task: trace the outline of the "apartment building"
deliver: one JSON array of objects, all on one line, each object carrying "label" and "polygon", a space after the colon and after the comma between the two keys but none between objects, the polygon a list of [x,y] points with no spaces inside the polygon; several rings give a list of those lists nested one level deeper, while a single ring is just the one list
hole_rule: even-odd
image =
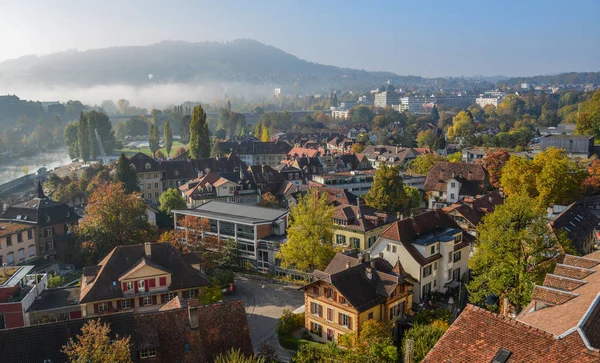
[{"label": "apartment building", "polygon": [[340,188],[348,191],[356,195],[362,195],[368,193],[372,186],[376,171],[374,170],[356,170],[352,171],[326,174],[313,175],[311,185],[333,188]]},{"label": "apartment building", "polygon": [[138,182],[138,186],[143,197],[149,202],[158,205],[159,201],[159,198],[163,191],[162,174],[162,169],[160,163],[156,161],[148,155],[138,152],[130,158],[130,162],[136,171]]},{"label": "apartment building", "polygon": [[398,331],[398,323],[402,322],[412,309],[412,286],[414,279],[402,269],[400,265],[391,265],[381,258],[371,259],[369,255],[364,255],[359,259],[337,253],[324,271],[315,270],[313,273],[314,281],[304,286],[305,326],[315,340],[323,343],[338,342],[340,337],[345,334],[352,334],[359,338],[360,329],[366,321],[371,320],[391,322],[394,327],[392,333],[396,339]]},{"label": "apartment building", "polygon": [[399,104],[399,101],[400,97],[398,93],[392,91],[392,92],[391,92],[386,91],[375,94],[374,105],[375,107],[379,107],[384,108],[387,106],[391,106],[395,104]]},{"label": "apartment building", "polygon": [[457,202],[465,197],[474,199],[479,195],[483,195],[490,187],[488,174],[481,164],[475,163],[461,163],[439,162],[428,172],[423,189],[426,191],[429,197],[429,209],[443,208]]},{"label": "apartment building", "polygon": [[137,312],[148,312],[157,311],[164,305],[176,297],[184,299],[197,298],[201,288],[209,285],[209,281],[201,271],[199,256],[193,264],[189,262],[191,258],[186,258],[172,245],[168,243],[145,243],[136,245],[120,246],[116,247],[96,265],[85,267],[82,278],[79,302],[83,318],[119,311],[130,310]]},{"label": "apartment building", "polygon": [[35,226],[30,224],[11,221],[0,221],[0,267],[5,263],[10,266],[28,261],[38,257]]},{"label": "apartment building", "polygon": [[186,201],[188,208],[194,208],[210,201],[219,201],[240,204],[256,204],[260,199],[260,194],[254,182],[248,177],[244,171],[240,170],[239,172],[210,172],[206,174],[200,171],[197,178],[189,181],[179,187],[179,190]]},{"label": "apartment building", "polygon": [[285,242],[289,211],[281,209],[266,208],[248,205],[242,205],[213,201],[211,201],[193,209],[181,210],[173,210],[175,227],[180,229],[184,228],[176,222],[186,216],[200,218],[208,221],[210,228],[206,233],[224,239],[230,238],[236,241],[241,255],[242,263],[249,263],[261,272],[270,273],[275,273],[276,267],[275,255],[279,249],[280,244]]},{"label": "apartment building", "polygon": [[47,275],[33,273],[34,266],[27,265],[18,267],[0,266],[0,330],[24,326],[26,323],[24,311],[25,313],[38,297],[47,287]]},{"label": "apartment building", "polygon": [[434,210],[395,222],[386,230],[382,234],[372,247],[364,251],[372,256],[380,256],[391,264],[399,261],[405,271],[416,280],[413,300],[418,303],[424,300],[434,292],[445,292],[451,289],[455,290],[460,287],[462,277],[468,270],[469,245],[475,239],[465,231],[450,217],[441,210]]},{"label": "apartment building", "polygon": [[360,204],[359,198],[356,204],[341,204],[335,207],[333,217],[334,225],[333,229],[334,233],[334,244],[341,247],[351,249],[364,250],[371,247],[384,230],[385,230],[395,221],[394,217],[382,212],[379,212],[368,206]]}]

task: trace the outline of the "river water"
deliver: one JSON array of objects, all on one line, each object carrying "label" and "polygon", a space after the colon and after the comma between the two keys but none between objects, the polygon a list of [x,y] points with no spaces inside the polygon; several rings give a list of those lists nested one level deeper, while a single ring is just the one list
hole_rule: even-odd
[{"label": "river water", "polygon": [[[4,162],[0,163],[0,184],[2,184],[24,175],[22,169],[26,165],[29,169],[29,173],[36,173],[39,168],[45,167],[50,171],[57,167],[69,164],[71,160],[68,155],[66,148],[59,148],[44,152],[41,154],[29,157],[22,157],[7,163]],[[4,155],[0,155],[0,158],[7,157]]]}]

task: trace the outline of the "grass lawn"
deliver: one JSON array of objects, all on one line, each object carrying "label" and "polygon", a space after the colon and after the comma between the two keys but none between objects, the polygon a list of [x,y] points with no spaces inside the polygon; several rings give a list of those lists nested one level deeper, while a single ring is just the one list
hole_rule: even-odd
[{"label": "grass lawn", "polygon": [[[125,148],[118,150],[114,151],[115,155],[119,155],[124,152],[126,156],[130,156],[136,154],[137,152],[141,152],[148,155],[152,156],[152,154],[149,147],[144,147],[140,148]],[[173,145],[171,149],[171,157],[174,157],[176,151],[182,146],[187,148],[187,144],[183,144],[178,141],[174,140]],[[167,152],[164,147],[160,149],[166,157]]]}]

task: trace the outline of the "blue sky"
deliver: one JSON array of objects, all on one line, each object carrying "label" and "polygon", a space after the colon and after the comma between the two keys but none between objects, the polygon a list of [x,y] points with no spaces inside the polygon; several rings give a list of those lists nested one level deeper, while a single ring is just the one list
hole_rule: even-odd
[{"label": "blue sky", "polygon": [[571,71],[600,71],[600,22],[596,20],[600,10],[600,1],[587,0],[563,1],[380,1],[374,0],[352,1],[303,0],[255,1],[153,1],[114,0],[78,1],[31,0],[23,1],[0,0],[0,60],[31,54],[44,54],[75,48],[81,50],[112,46],[152,44],[162,40],[211,41],[226,41],[241,38],[251,38],[277,47],[306,60],[339,66],[370,70],[385,70],[404,75],[439,76],[489,76],[496,75],[519,76],[556,73]]}]

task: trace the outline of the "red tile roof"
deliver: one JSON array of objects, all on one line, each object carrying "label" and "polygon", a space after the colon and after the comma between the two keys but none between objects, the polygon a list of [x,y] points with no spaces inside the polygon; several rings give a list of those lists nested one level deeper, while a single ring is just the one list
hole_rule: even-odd
[{"label": "red tile roof", "polygon": [[474,196],[484,194],[489,185],[488,175],[484,168],[480,164],[464,163],[438,162],[428,173],[423,189],[426,191],[432,191],[447,192],[447,183],[450,179],[454,179],[461,183],[460,195]]},{"label": "red tile roof", "polygon": [[501,348],[506,349],[511,352],[508,362],[537,362],[552,363],[575,362],[600,362],[600,355],[597,350],[589,350],[576,330],[559,340],[551,334],[519,322],[468,304],[465,309],[454,323],[428,354],[423,362],[432,363],[449,362],[454,363],[491,362]]},{"label": "red tile roof", "polygon": [[540,301],[546,303],[554,305],[560,305],[578,296],[577,295],[566,291],[562,291],[558,289],[550,287],[544,286],[535,286],[532,293],[532,300]]}]

